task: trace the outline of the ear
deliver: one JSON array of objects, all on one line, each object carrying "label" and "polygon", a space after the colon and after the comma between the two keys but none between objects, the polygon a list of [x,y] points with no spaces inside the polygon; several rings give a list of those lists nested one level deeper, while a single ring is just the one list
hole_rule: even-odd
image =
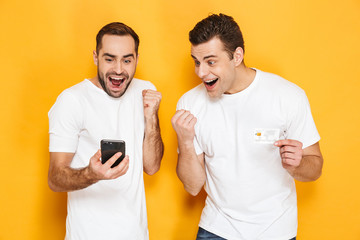
[{"label": "ear", "polygon": [[235,65],[235,66],[239,66],[243,61],[244,56],[244,52],[242,48],[241,47],[237,47],[235,51],[234,52],[233,57]]},{"label": "ear", "polygon": [[93,50],[93,57],[94,63],[97,67],[98,65],[98,57],[96,51],[97,50]]},{"label": "ear", "polygon": [[137,54],[136,59],[136,66],[137,66],[139,58],[139,54]]}]

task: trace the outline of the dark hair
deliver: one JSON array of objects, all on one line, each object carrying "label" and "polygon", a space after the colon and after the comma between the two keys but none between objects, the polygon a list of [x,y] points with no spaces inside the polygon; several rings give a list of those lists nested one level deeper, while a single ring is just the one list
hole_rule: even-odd
[{"label": "dark hair", "polygon": [[192,45],[196,46],[197,45],[208,41],[215,37],[219,38],[223,44],[225,49],[223,50],[227,51],[231,60],[233,58],[233,54],[237,47],[241,47],[245,52],[244,46],[244,42],[242,34],[238,24],[234,21],[233,17],[221,13],[218,15],[214,14],[210,15],[206,18],[197,23],[195,27],[189,32],[189,39]]},{"label": "dark hair", "polygon": [[138,36],[133,29],[123,23],[117,22],[113,22],[104,26],[98,33],[96,37],[96,52],[98,53],[102,46],[102,39],[105,34],[122,36],[129,35],[134,39],[135,43],[135,51],[137,55],[138,53],[139,42],[139,38]]}]

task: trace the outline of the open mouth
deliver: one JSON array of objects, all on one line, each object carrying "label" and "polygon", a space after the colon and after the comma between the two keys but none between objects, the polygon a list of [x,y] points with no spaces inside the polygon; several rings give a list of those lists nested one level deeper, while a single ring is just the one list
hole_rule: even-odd
[{"label": "open mouth", "polygon": [[213,86],[218,80],[218,78],[215,79],[207,81],[204,81],[204,83],[208,86]]},{"label": "open mouth", "polygon": [[109,79],[113,86],[120,87],[125,80],[127,78],[121,77],[109,77]]}]

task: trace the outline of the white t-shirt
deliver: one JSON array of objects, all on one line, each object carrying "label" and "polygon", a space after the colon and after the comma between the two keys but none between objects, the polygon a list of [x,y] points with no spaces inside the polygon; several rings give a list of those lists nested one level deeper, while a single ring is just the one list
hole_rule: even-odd
[{"label": "white t-shirt", "polygon": [[276,75],[256,70],[255,79],[249,87],[238,93],[229,95],[224,94],[218,99],[211,99],[208,95],[203,83],[183,95],[178,104],[177,109],[187,109],[198,119],[195,128],[195,135],[194,145],[197,154],[205,153],[206,182],[205,189],[208,194],[199,225],[203,228],[226,239],[238,239],[287,240],[297,235],[297,204],[295,184],[291,175],[282,167],[279,148],[270,143],[260,142],[258,133],[267,131],[278,132],[280,139],[293,139],[302,142],[304,148],[318,142],[320,138],[314,123],[307,98],[303,90],[295,85]]},{"label": "white t-shirt", "polygon": [[50,152],[70,152],[75,154],[71,164],[71,168],[79,168],[87,166],[90,159],[100,147],[100,140],[105,139],[117,139],[126,141],[126,155],[129,155],[129,168],[126,174],[114,180],[103,180],[81,190],[68,192],[68,213],[66,223],[66,239],[76,240],[80,239],[93,240],[104,239],[125,240],[132,239],[141,240],[148,239],[147,219],[143,175],[143,154],[144,122],[142,89],[156,89],[150,82],[139,80],[134,78],[123,96],[119,98],[112,98],[87,79],[76,85],[62,92],[49,112]]}]

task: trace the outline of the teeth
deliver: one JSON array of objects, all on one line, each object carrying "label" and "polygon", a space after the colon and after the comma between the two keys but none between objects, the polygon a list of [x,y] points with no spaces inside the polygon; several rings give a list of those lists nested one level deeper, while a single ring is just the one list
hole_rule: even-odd
[{"label": "teeth", "polygon": [[111,79],[115,80],[119,80],[117,81],[122,80],[123,80],[123,78],[119,78],[111,77]]},{"label": "teeth", "polygon": [[215,81],[219,79],[217,77],[216,79],[205,81],[205,83],[210,83]]}]

